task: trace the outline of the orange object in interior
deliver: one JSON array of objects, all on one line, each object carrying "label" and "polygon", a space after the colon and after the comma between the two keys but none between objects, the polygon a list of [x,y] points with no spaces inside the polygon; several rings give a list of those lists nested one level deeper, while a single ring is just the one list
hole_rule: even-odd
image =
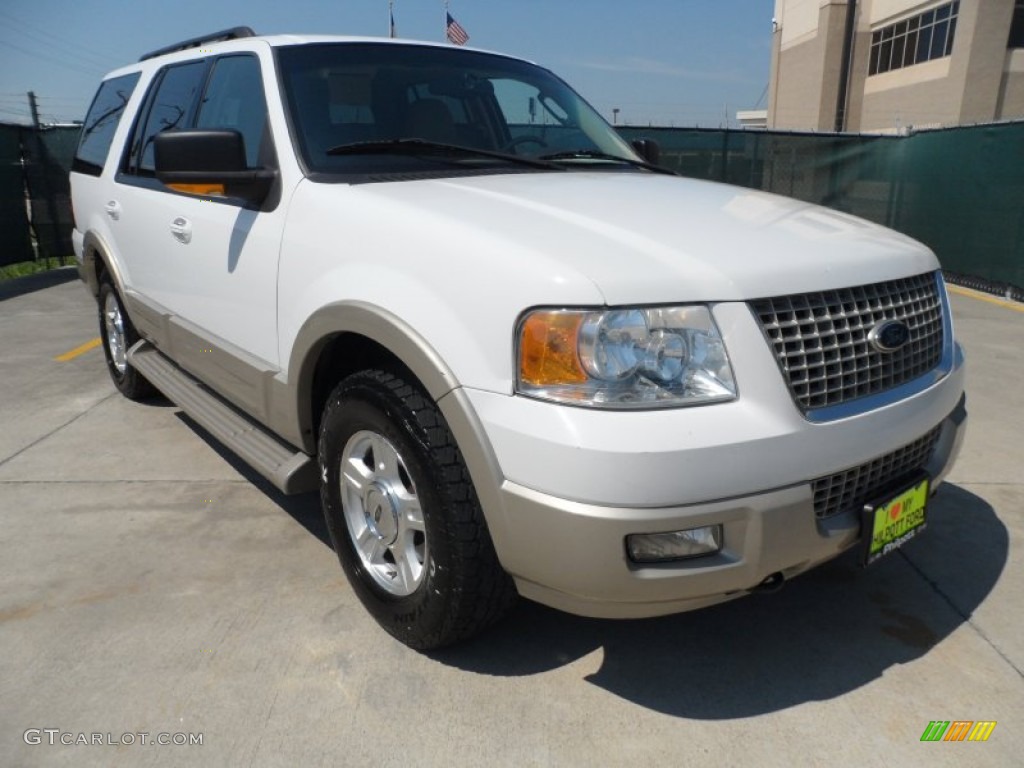
[{"label": "orange object in interior", "polygon": [[225,189],[224,184],[180,183],[167,184],[167,186],[177,191],[190,194],[203,195],[216,195],[221,196],[225,195]]}]

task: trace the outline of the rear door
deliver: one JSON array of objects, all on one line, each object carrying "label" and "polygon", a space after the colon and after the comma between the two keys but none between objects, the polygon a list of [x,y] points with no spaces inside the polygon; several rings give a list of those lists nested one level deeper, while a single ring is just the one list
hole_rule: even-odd
[{"label": "rear door", "polygon": [[108,168],[108,158],[121,120],[140,78],[140,73],[136,72],[105,80],[99,87],[84,121],[70,176],[71,195],[75,221],[73,236],[76,257],[81,261],[83,240],[85,232],[93,232],[105,242],[110,240],[109,222],[118,212],[109,205],[109,197],[113,174]]}]

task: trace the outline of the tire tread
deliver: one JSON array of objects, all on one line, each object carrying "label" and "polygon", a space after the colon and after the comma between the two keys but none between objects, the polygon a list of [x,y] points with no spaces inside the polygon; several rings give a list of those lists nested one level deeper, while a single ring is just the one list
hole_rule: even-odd
[{"label": "tire tread", "polygon": [[[431,628],[390,626],[381,621],[383,627],[407,645],[422,650],[438,648],[468,639],[501,619],[517,596],[511,579],[500,566],[472,481],[454,437],[435,403],[417,386],[395,373],[376,368],[354,374],[341,382],[329,398],[321,427],[321,434],[331,419],[333,409],[344,407],[347,400],[369,390],[380,392],[387,407],[387,415],[398,424],[405,422],[405,428],[427,454],[434,472],[431,480],[446,512],[443,530],[454,561],[460,566],[455,569],[452,593],[446,601],[444,618]],[[329,508],[328,487],[321,487],[325,511]]]}]

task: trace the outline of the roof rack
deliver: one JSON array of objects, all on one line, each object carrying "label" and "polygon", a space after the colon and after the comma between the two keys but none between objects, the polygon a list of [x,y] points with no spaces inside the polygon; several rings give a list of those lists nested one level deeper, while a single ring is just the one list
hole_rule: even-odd
[{"label": "roof rack", "polygon": [[138,61],[143,61],[167,54],[201,46],[205,44],[230,40],[252,37],[256,34],[250,27],[240,26],[218,32],[197,37],[155,50],[142,56]]}]

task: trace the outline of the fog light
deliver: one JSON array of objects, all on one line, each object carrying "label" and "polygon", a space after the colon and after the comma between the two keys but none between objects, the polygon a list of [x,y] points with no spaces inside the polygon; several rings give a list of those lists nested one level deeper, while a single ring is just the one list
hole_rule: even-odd
[{"label": "fog light", "polygon": [[672,532],[649,534],[635,534],[627,536],[627,546],[629,557],[634,561],[642,563],[650,563],[693,558],[714,554],[722,549],[722,525],[714,525]]}]

